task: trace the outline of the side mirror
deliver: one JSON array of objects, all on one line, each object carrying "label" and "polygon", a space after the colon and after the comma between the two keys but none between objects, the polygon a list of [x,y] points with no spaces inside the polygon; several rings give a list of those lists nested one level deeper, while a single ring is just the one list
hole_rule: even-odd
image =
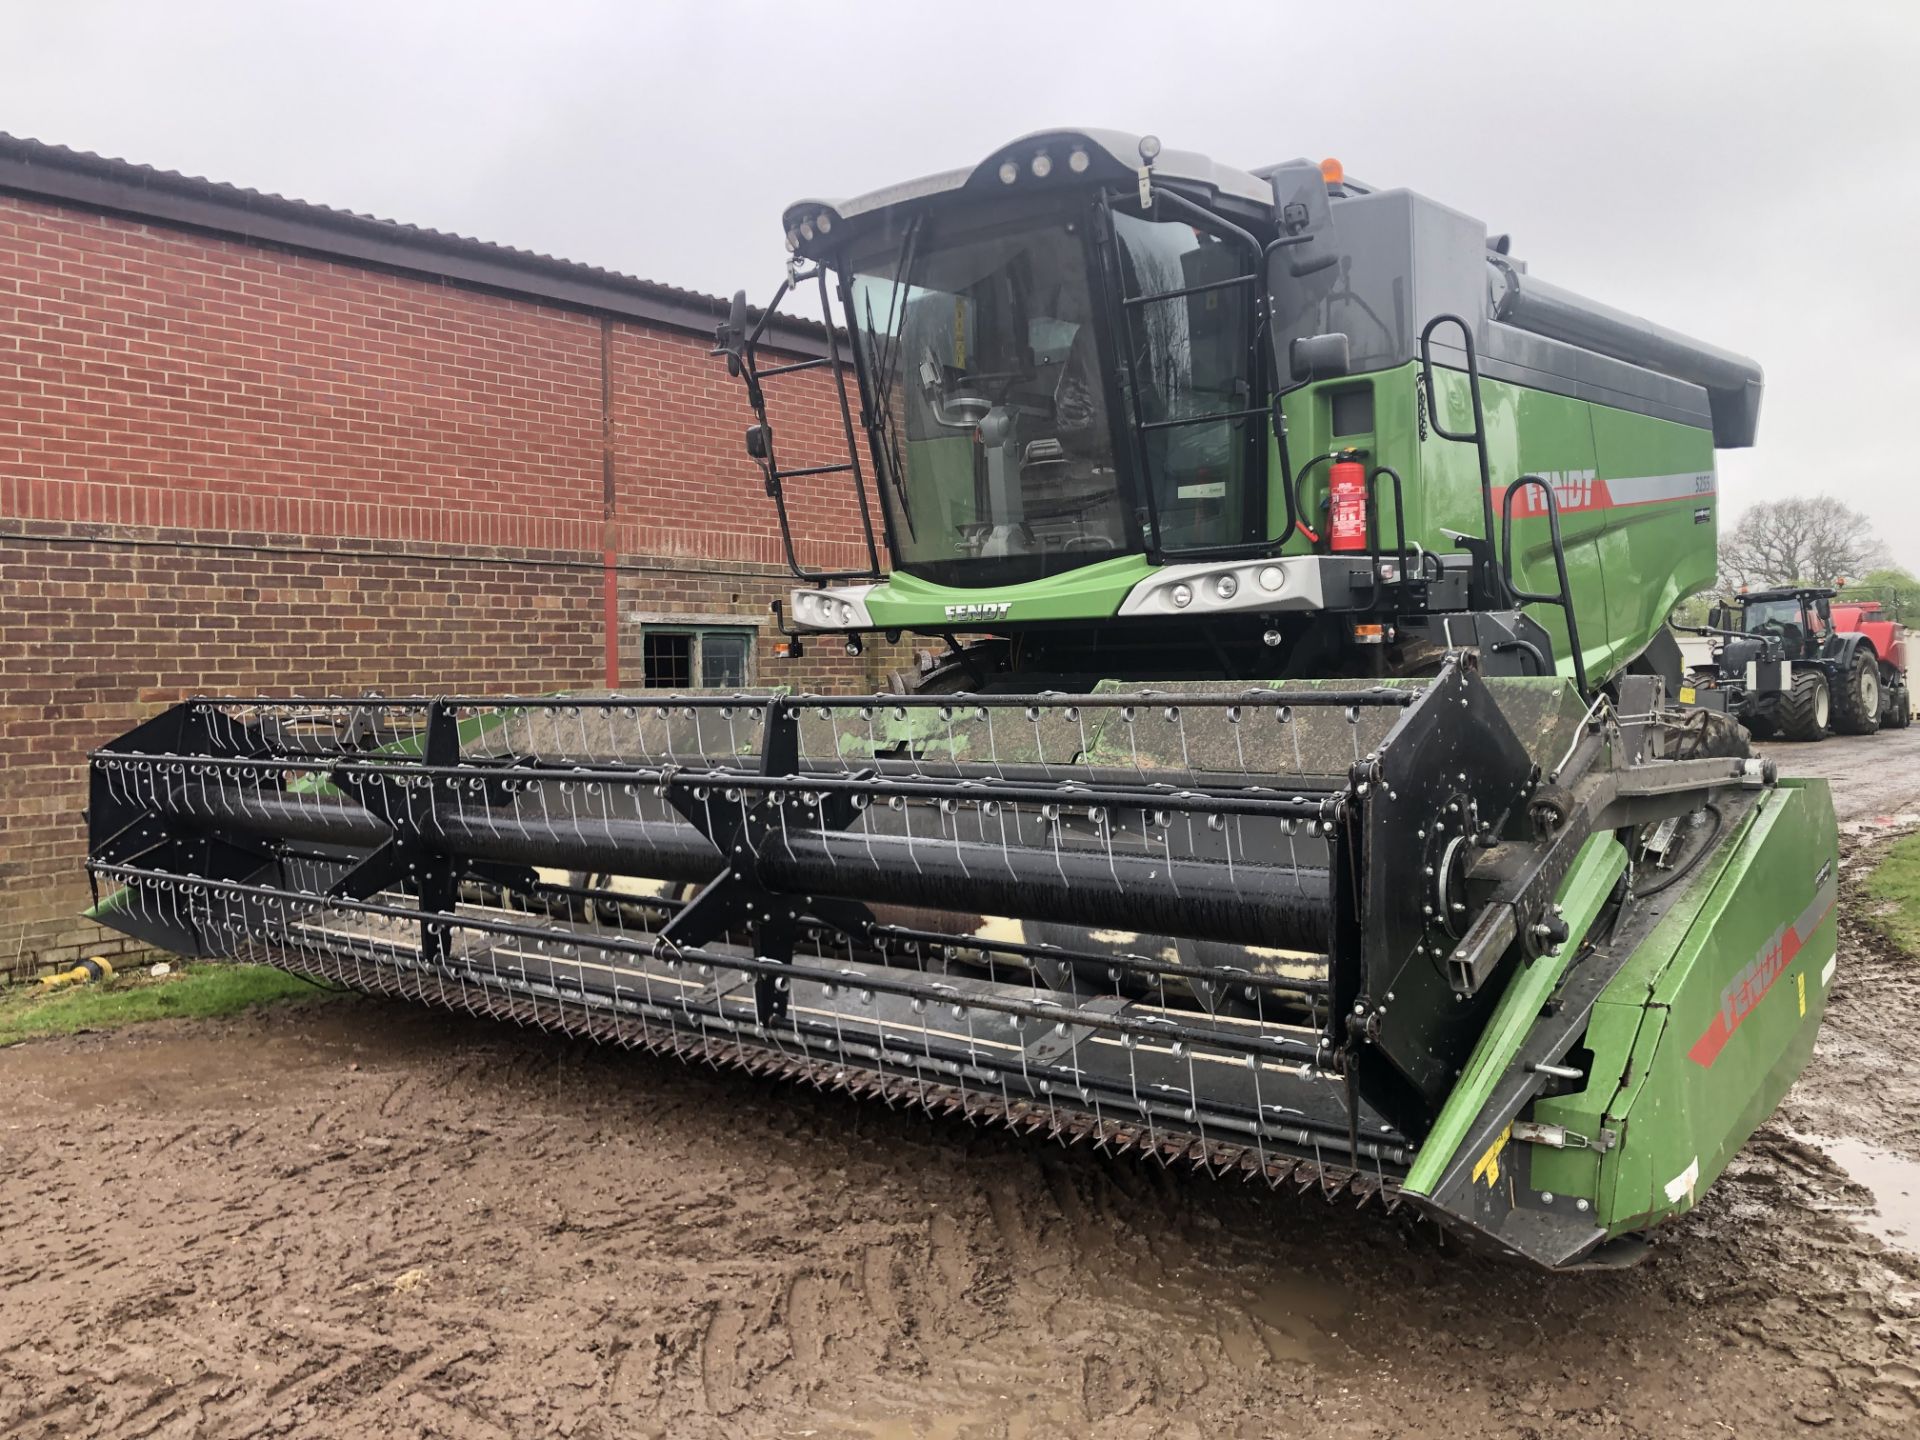
[{"label": "side mirror", "polygon": [[1714,606],[1709,609],[1706,623],[1708,628],[1719,630],[1728,630],[1735,628],[1729,623],[1730,617],[1728,612],[1724,607]]},{"label": "side mirror", "polygon": [[1318,163],[1298,161],[1273,168],[1267,175],[1273,194],[1273,217],[1281,238],[1273,253],[1294,278],[1308,275],[1335,263],[1339,257],[1332,236],[1333,214],[1326,180]]},{"label": "side mirror", "polygon": [[769,428],[763,424],[757,424],[747,428],[745,432],[745,445],[748,455],[757,461],[764,463],[770,455],[770,439]]},{"label": "side mirror", "polygon": [[1337,332],[1292,339],[1289,348],[1291,378],[1298,383],[1341,377],[1349,374],[1351,369],[1349,339],[1346,334]]},{"label": "side mirror", "polygon": [[726,355],[729,375],[738,379],[743,369],[745,344],[748,331],[748,310],[745,290],[735,291],[730,304],[728,319],[715,330],[715,351]]}]

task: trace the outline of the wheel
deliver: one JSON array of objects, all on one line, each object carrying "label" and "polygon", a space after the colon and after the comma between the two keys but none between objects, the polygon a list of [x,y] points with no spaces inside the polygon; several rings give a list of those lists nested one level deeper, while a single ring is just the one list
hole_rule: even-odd
[{"label": "wheel", "polygon": [[1771,716],[1774,726],[1782,738],[1799,741],[1813,741],[1825,738],[1830,718],[1831,698],[1826,678],[1818,670],[1804,669],[1794,672],[1791,689],[1775,698]]},{"label": "wheel", "polygon": [[1881,714],[1881,683],[1876,659],[1863,645],[1857,649],[1832,700],[1834,729],[1840,733],[1856,735],[1872,734],[1879,729]]},{"label": "wheel", "polygon": [[1910,699],[1909,692],[1903,687],[1891,693],[1887,715],[1883,721],[1883,728],[1900,730],[1908,728],[1911,722]]}]

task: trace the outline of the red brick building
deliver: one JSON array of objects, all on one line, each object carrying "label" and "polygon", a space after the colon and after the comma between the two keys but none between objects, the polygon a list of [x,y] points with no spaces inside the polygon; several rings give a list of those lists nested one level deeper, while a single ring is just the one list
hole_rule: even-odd
[{"label": "red brick building", "polygon": [[[763,683],[870,689],[885,662],[810,650],[804,663],[772,668],[767,604],[789,585],[771,505],[740,439],[748,418],[738,386],[707,353],[723,301],[586,266],[0,136],[0,972],[68,958],[108,942],[73,918],[84,904],[84,753],[170,702],[197,693],[423,693]],[[838,458],[844,443],[825,371],[786,378],[774,418],[786,454]],[[795,521],[810,565],[861,563],[852,495],[843,485],[798,500]],[[819,353],[816,333],[787,325],[774,338],[797,353]]]}]

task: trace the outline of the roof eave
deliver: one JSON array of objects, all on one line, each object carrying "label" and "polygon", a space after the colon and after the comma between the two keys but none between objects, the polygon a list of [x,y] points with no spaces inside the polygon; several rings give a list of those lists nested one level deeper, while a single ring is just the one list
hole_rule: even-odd
[{"label": "roof eave", "polygon": [[[0,193],[456,284],[563,307],[709,336],[728,313],[726,300],[566,260],[282,197],[0,134]],[[815,326],[778,319],[765,332],[768,345],[805,354],[823,353],[823,333]]]}]

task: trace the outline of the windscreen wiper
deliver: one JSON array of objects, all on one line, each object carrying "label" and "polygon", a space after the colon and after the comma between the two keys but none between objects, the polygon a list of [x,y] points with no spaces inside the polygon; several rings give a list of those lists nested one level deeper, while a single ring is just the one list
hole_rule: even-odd
[{"label": "windscreen wiper", "polygon": [[[903,294],[925,218],[924,210],[912,220],[890,286],[887,310],[890,346],[883,355],[876,355],[873,413],[869,423],[876,433],[895,491],[899,512],[910,539],[916,538],[904,478],[904,470],[893,425],[890,401],[896,378],[896,367],[904,340],[904,315]],[[876,335],[870,292],[866,298],[866,327],[870,336]]]}]

